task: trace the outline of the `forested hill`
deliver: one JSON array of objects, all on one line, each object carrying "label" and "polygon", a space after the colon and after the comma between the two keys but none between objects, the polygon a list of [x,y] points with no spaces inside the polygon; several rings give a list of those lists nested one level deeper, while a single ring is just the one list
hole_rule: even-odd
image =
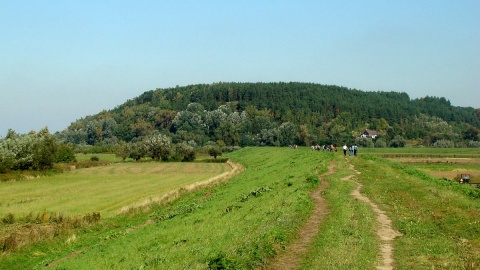
[{"label": "forested hill", "polygon": [[[352,140],[366,129],[377,130],[384,134],[387,140],[398,134],[408,139],[423,139],[427,136],[434,136],[434,140],[452,140],[469,139],[465,132],[478,130],[480,126],[480,110],[468,107],[454,107],[444,97],[428,97],[412,100],[406,93],[390,92],[368,92],[331,85],[291,82],[293,83],[225,83],[203,84],[148,91],[138,97],[128,101],[112,110],[78,120],[62,133],[68,138],[70,132],[83,130],[94,134],[87,135],[87,144],[94,144],[110,138],[127,141],[156,132],[167,133],[180,140],[192,139],[200,143],[207,141],[220,141],[227,144],[241,144],[242,140],[248,144],[258,139],[259,133],[278,128],[283,124],[292,124],[297,132],[296,141],[305,144],[319,142]],[[235,128],[235,134],[227,134],[226,127]],[[190,119],[182,119],[182,112],[188,113]],[[235,113],[242,119],[231,120]],[[214,112],[222,112],[222,116],[215,116]],[[243,121],[241,126],[236,126],[239,121]],[[244,138],[248,134],[250,139]]]},{"label": "forested hill", "polygon": [[193,85],[182,87],[152,90],[147,92],[117,108],[115,112],[126,106],[145,104],[153,106],[158,106],[177,111],[184,110],[189,103],[194,102],[200,103],[208,110],[216,109],[220,105],[234,102],[236,110],[242,111],[249,106],[254,106],[259,110],[268,109],[281,121],[302,122],[312,114],[319,114],[324,122],[328,122],[342,112],[350,112],[360,119],[367,121],[376,118],[383,118],[392,124],[398,123],[402,120],[423,113],[438,117],[446,121],[465,122],[480,128],[480,120],[474,108],[454,107],[444,98],[428,97],[411,101],[407,93],[389,92],[368,92],[331,85],[325,85],[309,83],[217,83],[205,85]]}]

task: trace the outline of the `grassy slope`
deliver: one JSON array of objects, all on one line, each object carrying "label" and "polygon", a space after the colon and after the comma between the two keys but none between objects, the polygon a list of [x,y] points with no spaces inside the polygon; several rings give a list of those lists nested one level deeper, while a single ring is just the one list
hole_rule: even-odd
[{"label": "grassy slope", "polygon": [[[58,269],[125,269],[147,267],[153,267],[159,269],[202,269],[215,265],[239,269],[250,269],[258,266],[294,237],[294,233],[309,214],[312,205],[307,192],[317,185],[306,180],[325,171],[332,156],[326,153],[313,152],[309,149],[267,148],[248,148],[229,154],[232,159],[244,164],[247,170],[224,185],[189,194],[167,206],[153,209],[148,214],[135,217],[120,216],[103,222],[102,226],[77,233],[77,240],[73,243],[66,243],[65,239],[50,247],[39,245],[25,252],[43,255],[37,257],[13,256],[5,261],[5,265],[16,264],[26,268],[39,268],[46,263],[68,255],[70,250],[78,250],[85,248],[82,253],[62,261],[54,267]],[[155,222],[135,230],[127,232],[126,227],[131,227],[145,222],[148,217]]]}]

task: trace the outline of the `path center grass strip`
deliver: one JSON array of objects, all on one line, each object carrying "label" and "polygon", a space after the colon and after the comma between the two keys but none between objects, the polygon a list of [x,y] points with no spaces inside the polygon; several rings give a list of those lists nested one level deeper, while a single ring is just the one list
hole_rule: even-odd
[{"label": "path center grass strip", "polygon": [[352,176],[357,177],[347,164],[342,154],[335,157],[335,173],[324,180],[329,182],[329,187],[325,192],[324,197],[330,209],[330,213],[320,225],[320,229],[319,233],[306,256],[300,269],[310,270],[315,269],[375,269],[376,264],[380,259],[379,250],[379,246],[375,231],[377,226],[375,214],[369,205],[351,196],[351,192],[355,189],[356,185],[351,181],[343,180]]}]

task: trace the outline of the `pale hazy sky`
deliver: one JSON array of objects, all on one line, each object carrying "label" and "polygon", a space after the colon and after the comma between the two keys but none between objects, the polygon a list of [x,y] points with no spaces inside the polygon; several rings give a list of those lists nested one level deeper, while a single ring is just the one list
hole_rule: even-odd
[{"label": "pale hazy sky", "polygon": [[10,127],[21,134],[47,126],[51,133],[62,130],[77,119],[110,109],[149,90],[201,83],[224,82],[308,82],[339,85],[366,91],[386,91],[407,92],[412,99],[427,96],[445,97],[455,106],[480,108],[480,0],[426,0],[290,1],[229,0],[219,1],[168,0],[162,1],[112,1],[21,1],[0,0],[0,135],[4,136]]}]

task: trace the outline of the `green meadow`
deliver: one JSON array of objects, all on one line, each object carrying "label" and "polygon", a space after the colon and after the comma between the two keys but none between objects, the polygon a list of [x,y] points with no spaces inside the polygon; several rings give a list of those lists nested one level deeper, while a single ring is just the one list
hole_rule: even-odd
[{"label": "green meadow", "polygon": [[[78,170],[65,174],[24,181],[1,183],[1,215],[10,237],[3,239],[3,250],[0,254],[0,269],[264,269],[274,257],[291,251],[291,245],[300,233],[314,206],[309,194],[325,181],[326,187],[322,194],[328,211],[295,269],[375,269],[382,260],[376,215],[369,205],[351,195],[356,186],[355,181],[362,185],[361,193],[367,197],[390,217],[393,229],[403,234],[393,240],[393,265],[395,269],[478,269],[480,265],[480,189],[437,178],[412,165],[384,158],[362,149],[358,157],[344,156],[340,153],[313,151],[308,148],[291,149],[287,148],[256,147],[238,150],[223,156],[243,166],[244,171],[225,182],[208,185],[184,192],[173,201],[148,203],[143,207],[141,202],[225,172],[231,169],[228,164],[208,163],[123,163]],[[53,220],[38,224],[21,219],[30,212],[41,212],[45,210],[72,215],[99,212],[101,219],[78,226],[68,226]],[[48,227],[54,232],[48,237],[34,237],[30,243],[15,243],[15,228],[21,228],[30,227],[30,235],[43,232],[38,226]],[[14,214],[11,225],[3,215]],[[323,175],[331,165],[333,174]],[[422,155],[427,155],[429,151],[422,149]],[[356,175],[351,166],[361,173]],[[432,149],[431,155],[439,154]],[[349,176],[354,181],[345,181]]]},{"label": "green meadow", "polygon": [[194,183],[203,181],[229,170],[229,165],[216,163],[166,163],[151,162],[147,163],[117,163],[109,165],[76,170],[66,173],[46,177],[36,178],[24,181],[14,181],[1,183],[0,196],[1,200],[0,207],[0,218],[11,212],[20,219],[31,213],[47,212],[60,213],[66,216],[82,215],[93,212],[101,212],[102,216],[109,217],[116,215],[123,207],[150,199],[158,198],[170,191]]}]

